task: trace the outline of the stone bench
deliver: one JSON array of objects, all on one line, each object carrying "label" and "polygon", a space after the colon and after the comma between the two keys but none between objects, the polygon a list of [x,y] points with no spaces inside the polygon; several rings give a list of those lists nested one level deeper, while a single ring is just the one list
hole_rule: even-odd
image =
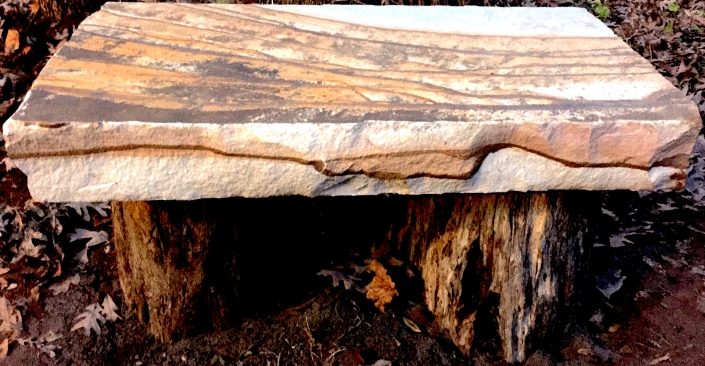
[{"label": "stone bench", "polygon": [[[590,244],[585,221],[596,206],[588,191],[682,189],[689,155],[701,124],[696,106],[607,28],[581,8],[535,8],[192,5],[110,3],[88,18],[46,66],[18,111],[3,127],[8,151],[18,167],[27,174],[32,198],[43,201],[113,201],[113,219],[124,300],[159,339],[170,340],[188,333],[195,319],[210,319],[214,327],[229,325],[237,295],[237,264],[222,247],[210,255],[217,241],[229,244],[239,239],[218,198],[235,197],[401,195],[400,219],[391,219],[384,239],[405,250],[424,280],[426,304],[450,339],[465,353],[472,348],[477,319],[492,313],[507,361],[523,361],[529,348],[564,329],[580,283],[578,273]],[[214,266],[229,269],[231,283],[215,286],[208,280],[215,256],[229,263]],[[491,305],[497,311],[481,313]]]}]

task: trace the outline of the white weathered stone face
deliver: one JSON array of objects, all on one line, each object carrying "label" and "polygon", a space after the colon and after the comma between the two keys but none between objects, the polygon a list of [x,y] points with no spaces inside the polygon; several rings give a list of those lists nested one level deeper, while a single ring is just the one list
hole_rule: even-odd
[{"label": "white weathered stone face", "polygon": [[689,154],[701,125],[697,107],[596,19],[582,9],[548,8],[432,8],[341,6],[262,6],[110,3],[83,23],[73,37],[47,65],[17,113],[4,126],[8,153],[27,176],[33,198],[45,201],[180,200],[237,196],[423,194],[561,190],[682,189]]}]

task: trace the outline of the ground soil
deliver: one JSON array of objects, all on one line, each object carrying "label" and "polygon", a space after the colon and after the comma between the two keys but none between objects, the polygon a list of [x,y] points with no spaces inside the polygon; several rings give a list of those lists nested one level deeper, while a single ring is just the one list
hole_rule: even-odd
[{"label": "ground soil", "polygon": [[[252,251],[249,275],[250,291],[241,322],[230,330],[195,335],[169,345],[156,342],[128,309],[123,309],[116,271],[115,254],[110,241],[88,248],[85,240],[70,240],[76,229],[111,232],[110,220],[97,209],[31,203],[25,177],[6,160],[4,148],[0,148],[0,269],[10,269],[0,276],[0,292],[24,317],[18,338],[37,340],[49,331],[61,334],[63,338],[47,343],[56,346],[54,358],[36,346],[11,342],[6,365],[152,365],[287,365],[383,365],[386,359],[397,365],[503,365],[496,340],[488,338],[477,353],[466,358],[445,340],[422,305],[417,277],[402,264],[391,265],[393,253],[385,258],[400,295],[381,313],[360,292],[332,286],[330,278],[315,275],[322,269],[351,270],[364,263],[379,248],[361,247],[345,232],[319,233],[305,250],[294,250],[283,230],[281,247]],[[588,275],[592,283],[582,299],[576,328],[543,345],[525,364],[534,365],[643,365],[648,364],[705,365],[705,163],[702,158],[705,142],[701,137],[694,153],[687,191],[680,193],[656,193],[614,192],[602,195],[602,218],[590,229],[595,238]],[[705,64],[701,19],[705,19],[705,4],[698,1],[678,1],[679,11],[668,1],[646,0],[616,0],[607,2],[611,13],[603,19],[638,52],[647,57],[664,76],[690,94],[705,114],[703,71]],[[0,122],[9,116],[55,47],[65,40],[71,28],[97,6],[72,10],[70,18],[56,20],[32,7],[33,0],[10,0],[0,4],[0,41],[4,40],[10,29],[18,29],[22,35],[19,47],[8,55],[0,52]],[[109,294],[119,306],[120,320],[103,324],[101,336],[69,330],[85,306],[100,301]],[[598,12],[596,5],[581,1],[481,1],[472,3],[508,5],[581,5]],[[27,231],[46,234],[33,242],[43,245],[38,256],[20,255],[23,233]],[[78,273],[80,282],[55,296],[49,288]],[[75,258],[86,248],[89,260],[83,264]],[[320,222],[335,222],[321,210]],[[326,205],[313,202],[316,211]],[[277,219],[286,223],[285,211]]]}]

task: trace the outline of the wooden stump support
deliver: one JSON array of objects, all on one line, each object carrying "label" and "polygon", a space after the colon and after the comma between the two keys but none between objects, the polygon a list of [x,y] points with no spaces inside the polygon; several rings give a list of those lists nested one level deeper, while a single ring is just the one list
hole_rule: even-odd
[{"label": "wooden stump support", "polygon": [[411,261],[420,269],[424,284],[424,297],[427,305],[449,337],[465,354],[469,353],[475,340],[475,330],[482,325],[492,324],[497,329],[506,360],[510,362],[522,362],[532,348],[570,326],[574,298],[581,286],[581,275],[587,246],[584,233],[591,208],[586,192],[551,192],[547,193],[516,193],[473,195],[449,195],[410,199],[405,223],[392,231],[391,239],[407,248]]},{"label": "wooden stump support", "polygon": [[169,342],[201,330],[220,329],[232,323],[235,318],[238,299],[238,275],[235,239],[235,227],[229,222],[227,213],[221,211],[218,203],[213,201],[159,202],[112,202],[114,233],[114,239],[117,247],[119,279],[123,291],[125,305],[134,309],[139,320],[148,325],[149,331],[160,341]]},{"label": "wooden stump support", "polygon": [[[405,198],[397,221],[390,216],[388,239],[408,252],[411,263],[419,268],[424,282],[424,297],[428,307],[448,336],[465,354],[469,353],[484,331],[496,332],[501,341],[506,360],[510,362],[523,361],[530,350],[549,337],[557,335],[570,324],[575,295],[580,289],[587,245],[584,234],[593,205],[588,192],[549,192],[427,196]],[[231,213],[221,208],[217,200],[180,202],[113,202],[113,215],[120,279],[126,305],[135,309],[140,320],[148,324],[150,332],[163,341],[170,341],[200,330],[204,324],[220,329],[231,323],[236,314],[238,291],[236,223],[227,219]]]}]

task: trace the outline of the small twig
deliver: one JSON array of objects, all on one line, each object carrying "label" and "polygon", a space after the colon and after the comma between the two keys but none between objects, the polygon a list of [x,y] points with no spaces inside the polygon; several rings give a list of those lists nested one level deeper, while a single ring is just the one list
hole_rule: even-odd
[{"label": "small twig", "polygon": [[280,364],[280,360],[281,356],[280,352],[279,354],[273,353],[275,352],[264,350],[266,351],[262,351],[261,354],[274,356],[276,360],[276,364],[274,365],[279,366]]},{"label": "small twig", "polygon": [[672,295],[673,293],[665,288],[661,285],[657,285],[657,287],[669,295]]},{"label": "small twig", "polygon": [[635,342],[635,344],[644,348],[646,348],[654,350],[658,350],[658,349],[648,345],[644,344],[640,342]]},{"label": "small twig", "polygon": [[653,334],[658,336],[661,340],[667,344],[672,347],[676,347],[671,343],[661,334],[650,328],[647,329]]},{"label": "small twig", "polygon": [[324,366],[332,366],[333,364],[334,359],[337,354],[346,350],[344,347],[343,348],[339,348],[334,351],[326,358],[324,362]]},{"label": "small twig", "polygon": [[308,316],[305,316],[305,327],[302,327],[308,339],[308,344],[310,357],[313,362],[316,363],[320,363],[322,358],[318,355],[314,353],[314,348],[317,342],[315,340],[310,329],[309,323]]},{"label": "small twig", "polygon": [[[364,314],[360,310],[356,303],[352,300],[351,302],[353,306],[353,310],[355,317],[353,320],[352,325],[348,326],[344,332],[339,336],[336,339],[335,343],[339,342],[345,335],[354,329],[360,326],[364,321]],[[345,323],[345,320],[339,315],[338,310],[338,304],[336,304],[335,309],[335,313],[339,320]]]},{"label": "small twig", "polygon": [[338,319],[343,322],[344,322],[344,319],[339,315],[338,308],[339,303],[336,303],[334,309],[335,314]]},{"label": "small twig", "polygon": [[647,341],[655,346],[659,349],[661,348],[661,345],[655,341],[650,338],[648,338]]}]

